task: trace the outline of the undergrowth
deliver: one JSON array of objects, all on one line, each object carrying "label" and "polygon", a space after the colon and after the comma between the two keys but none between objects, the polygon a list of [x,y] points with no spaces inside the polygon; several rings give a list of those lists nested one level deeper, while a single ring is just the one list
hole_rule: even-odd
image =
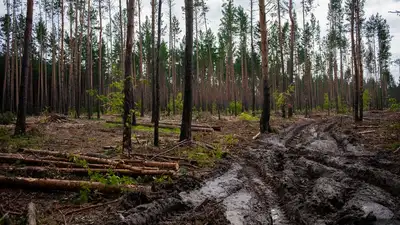
[{"label": "undergrowth", "polygon": [[44,142],[45,142],[46,138],[42,133],[42,132],[37,129],[33,129],[29,131],[24,135],[14,136],[11,129],[0,127],[0,147],[5,148],[10,150],[14,149],[25,148],[29,147],[32,148],[40,148]]},{"label": "undergrowth", "polygon": [[251,115],[251,114],[244,112],[239,115],[239,119],[245,121],[259,121],[259,118]]}]

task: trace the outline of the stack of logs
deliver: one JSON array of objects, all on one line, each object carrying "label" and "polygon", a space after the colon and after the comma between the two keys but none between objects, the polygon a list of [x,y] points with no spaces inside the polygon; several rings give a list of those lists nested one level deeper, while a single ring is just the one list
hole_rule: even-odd
[{"label": "stack of logs", "polygon": [[[105,174],[111,170],[116,174],[129,176],[162,175],[174,175],[179,169],[179,164],[176,162],[165,162],[138,160],[115,160],[95,157],[79,154],[72,154],[45,150],[27,149],[19,149],[18,153],[0,153],[0,171],[4,174],[13,173],[35,174],[47,174],[52,171],[63,174],[71,174],[87,176],[89,171]],[[118,192],[122,190],[142,191],[146,192],[151,190],[149,186],[129,185],[110,185],[96,182],[81,180],[66,180],[8,176],[0,175],[0,185],[4,185],[7,187],[15,187],[42,190],[54,190],[79,191],[83,187],[96,190],[103,193]],[[82,163],[76,163],[76,159],[79,159]],[[15,166],[16,163],[24,166]]]}]

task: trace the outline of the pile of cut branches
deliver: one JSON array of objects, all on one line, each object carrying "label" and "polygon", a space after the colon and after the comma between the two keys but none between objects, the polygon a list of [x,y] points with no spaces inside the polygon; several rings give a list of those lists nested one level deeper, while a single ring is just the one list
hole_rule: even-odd
[{"label": "pile of cut branches", "polygon": [[[120,192],[124,190],[146,192],[150,191],[150,187],[146,186],[127,184],[110,184],[86,179],[94,174],[107,174],[109,173],[122,175],[130,177],[152,175],[150,176],[165,175],[175,175],[179,168],[178,162],[166,162],[139,160],[119,160],[107,159],[78,154],[72,154],[47,150],[25,149],[19,149],[18,153],[0,153],[0,169],[3,175],[0,175],[0,184],[2,185],[29,189],[44,190],[52,190],[79,191],[85,188],[96,190],[103,193]],[[81,176],[83,180],[52,179],[51,172]],[[29,174],[29,176],[15,176],[15,174]]]}]

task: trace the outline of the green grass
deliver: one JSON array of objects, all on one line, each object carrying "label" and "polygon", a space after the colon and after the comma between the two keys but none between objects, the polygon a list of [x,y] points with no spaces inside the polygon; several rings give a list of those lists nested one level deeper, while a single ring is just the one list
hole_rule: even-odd
[{"label": "green grass", "polygon": [[4,128],[0,128],[0,146],[4,146],[8,149],[12,149],[27,148],[27,147],[34,148],[40,148],[44,142],[45,141],[45,137],[38,132],[29,132],[29,133],[25,135],[15,136],[12,134],[12,130],[11,130]]}]

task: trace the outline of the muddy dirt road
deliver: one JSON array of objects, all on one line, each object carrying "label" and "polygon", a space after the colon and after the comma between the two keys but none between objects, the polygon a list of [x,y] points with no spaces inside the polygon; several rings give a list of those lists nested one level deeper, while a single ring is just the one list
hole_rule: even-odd
[{"label": "muddy dirt road", "polygon": [[400,171],[400,162],[394,160],[388,154],[368,151],[357,140],[351,132],[342,129],[337,119],[323,120],[315,120],[309,119],[292,125],[279,134],[262,136],[253,147],[249,147],[242,156],[231,159],[229,169],[225,172],[204,183],[201,187],[189,192],[183,192],[151,203],[139,205],[123,215],[118,215],[117,224],[232,224],[236,225],[259,224],[269,225],[306,224],[324,225],[333,224],[382,224],[400,225]]}]

